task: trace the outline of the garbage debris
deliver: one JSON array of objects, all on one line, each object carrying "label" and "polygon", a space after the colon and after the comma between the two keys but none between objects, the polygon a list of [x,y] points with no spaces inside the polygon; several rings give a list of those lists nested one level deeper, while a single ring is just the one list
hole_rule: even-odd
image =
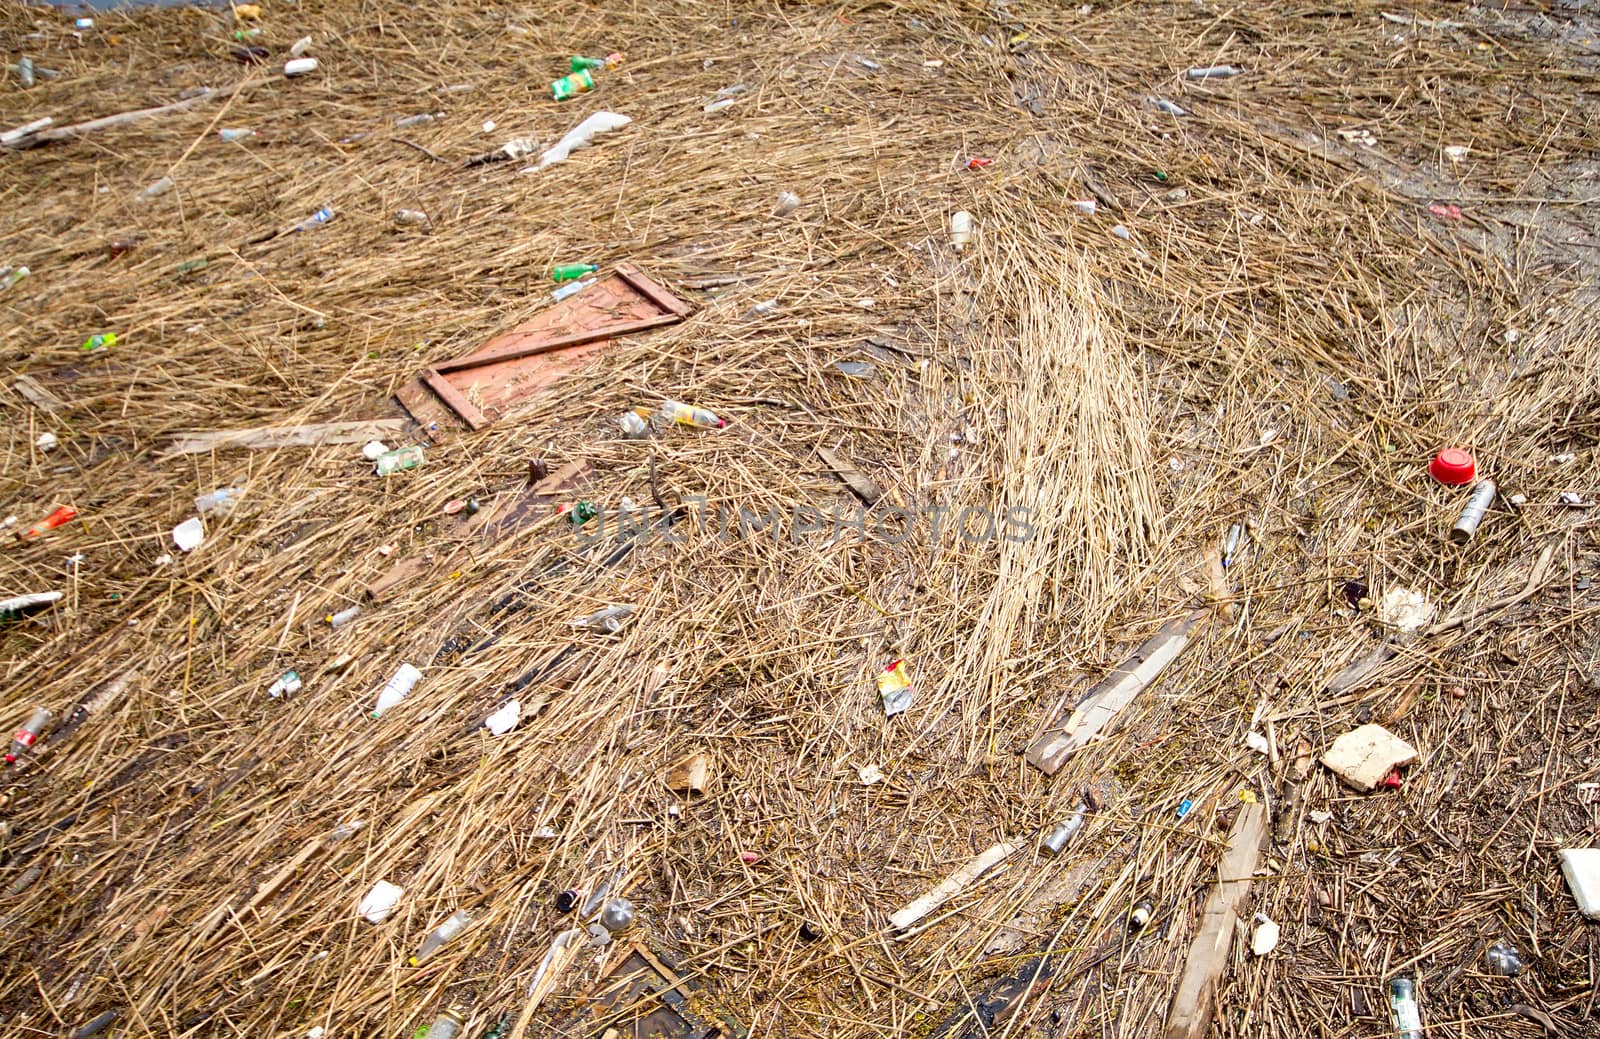
[{"label": "garbage debris", "polygon": [[295,78],[307,75],[317,70],[319,66],[318,58],[310,57],[296,57],[286,62],[283,68],[284,77]]},{"label": "garbage debris", "polygon": [[46,532],[64,525],[78,516],[77,510],[69,506],[61,506],[53,511],[41,521],[23,531],[17,532],[16,537],[20,540],[31,540],[39,537]]},{"label": "garbage debris", "polygon": [[1244,73],[1244,69],[1228,65],[1200,67],[1192,67],[1186,70],[1185,77],[1190,80],[1217,79],[1230,78]]},{"label": "garbage debris", "polygon": [[19,619],[30,612],[38,610],[61,600],[65,593],[57,590],[38,593],[31,593],[0,599],[0,622],[11,622]]},{"label": "garbage debris", "polygon": [[1398,1039],[1422,1039],[1423,1033],[1420,1016],[1420,1010],[1416,1000],[1414,983],[1408,978],[1395,978],[1389,985],[1390,1004],[1394,1029],[1393,1035]]},{"label": "garbage debris", "polygon": [[972,240],[975,230],[975,222],[972,214],[964,210],[959,210],[952,214],[950,222],[950,237],[953,248],[958,252],[963,251]]},{"label": "garbage debris", "polygon": [[289,696],[303,689],[303,682],[300,676],[296,671],[291,670],[286,672],[271,684],[267,690],[269,697],[276,699]]},{"label": "garbage debris", "polygon": [[1270,954],[1277,946],[1280,936],[1280,926],[1263,913],[1257,913],[1254,917],[1256,924],[1252,937],[1251,947],[1253,955],[1259,958]]},{"label": "garbage debris", "polygon": [[293,225],[288,229],[288,233],[303,233],[330,222],[337,216],[336,211],[329,205],[325,205],[305,219]]},{"label": "garbage debris", "polygon": [[1129,931],[1139,931],[1148,925],[1154,914],[1154,906],[1151,900],[1142,898],[1137,901],[1129,912],[1128,921]]},{"label": "garbage debris", "polygon": [[705,751],[696,751],[680,760],[669,769],[666,779],[666,787],[674,793],[699,795],[704,793],[708,785],[710,773],[710,757]]},{"label": "garbage debris", "polygon": [[392,678],[388,681],[380,692],[371,717],[378,718],[407,698],[423,676],[419,669],[408,663],[402,663]]},{"label": "garbage debris", "polygon": [[1402,587],[1396,587],[1387,591],[1378,603],[1377,616],[1380,623],[1406,633],[1413,633],[1422,629],[1431,619],[1434,613],[1434,607],[1421,593]]},{"label": "garbage debris", "polygon": [[523,710],[523,706],[519,700],[513,698],[487,717],[483,725],[495,736],[502,736],[514,729],[521,719]]},{"label": "garbage debris", "polygon": [[245,128],[225,128],[218,131],[219,139],[224,143],[235,143],[258,135],[256,130]]},{"label": "garbage debris", "polygon": [[555,145],[542,154],[535,169],[542,169],[554,164],[566,161],[573,152],[590,146],[595,137],[621,129],[633,121],[630,116],[602,111],[591,114],[570,131]]},{"label": "garbage debris", "polygon": [[1190,115],[1188,111],[1176,103],[1168,99],[1152,97],[1148,99],[1149,103],[1159,111],[1177,117],[1186,117]]},{"label": "garbage debris", "polygon": [[660,412],[664,419],[670,422],[702,429],[720,429],[726,427],[726,420],[718,417],[711,411],[671,400],[664,400]]},{"label": "garbage debris", "polygon": [[1410,765],[1418,759],[1417,751],[1411,745],[1395,736],[1382,726],[1374,723],[1363,725],[1338,737],[1321,758],[1322,763],[1354,789],[1365,792],[1372,790],[1398,767]]},{"label": "garbage debris", "polygon": [[785,216],[797,211],[801,204],[801,198],[793,192],[785,190],[778,194],[772,216],[777,217]]},{"label": "garbage debris", "polygon": [[59,443],[58,438],[52,433],[48,432],[44,432],[35,440],[35,447],[42,453],[48,453],[56,448]]},{"label": "garbage debris", "polygon": [[1228,529],[1223,540],[1221,554],[1221,563],[1223,567],[1229,567],[1234,560],[1234,556],[1238,549],[1244,530],[1243,524],[1231,524]]},{"label": "garbage debris", "polygon": [[1069,843],[1085,826],[1088,807],[1087,802],[1080,802],[1068,818],[1052,827],[1041,840],[1041,848],[1045,853],[1053,856],[1060,855]]},{"label": "garbage debris", "polygon": [[1002,842],[974,857],[929,891],[889,916],[891,925],[896,931],[905,931],[992,871],[1018,850],[1018,845]]},{"label": "garbage debris", "polygon": [[598,265],[586,263],[575,263],[558,265],[552,268],[551,277],[554,282],[560,283],[582,278],[588,274],[598,271]]},{"label": "garbage debris", "polygon": [[404,893],[403,888],[385,880],[378,880],[358,904],[358,914],[371,923],[380,924],[388,918]]},{"label": "garbage debris", "polygon": [[192,517],[178,524],[172,531],[172,538],[177,548],[181,551],[187,553],[192,551],[204,542],[205,533],[202,521],[197,517]]},{"label": "garbage debris", "polygon": [[869,764],[858,769],[858,777],[863,785],[870,786],[881,782],[886,778],[881,768],[875,764]]},{"label": "garbage debris", "polygon": [[5,755],[5,762],[12,765],[33,746],[52,718],[52,712],[42,707],[38,707],[14,734],[10,745]]},{"label": "garbage debris", "polygon": [[913,699],[913,689],[905,659],[897,659],[885,667],[877,676],[877,683],[886,717],[893,717],[909,708]]},{"label": "garbage debris", "polygon": [[555,289],[551,294],[552,301],[559,302],[583,291],[596,283],[596,278],[585,278],[579,280],[568,282]]},{"label": "garbage debris", "polygon": [[464,930],[471,920],[469,912],[464,909],[458,909],[426,936],[416,952],[407,961],[409,966],[416,967],[428,961],[441,949]]},{"label": "garbage debris", "polygon": [[375,471],[377,476],[386,477],[395,473],[420,467],[424,461],[424,450],[421,444],[412,444],[383,453],[376,460]]},{"label": "garbage debris", "polygon": [[595,88],[595,81],[592,72],[586,68],[559,78],[551,82],[550,86],[552,98],[557,101],[562,101]]},{"label": "garbage debris", "polygon": [[362,607],[358,604],[327,615],[325,620],[331,628],[338,629],[346,625],[356,619],[362,611]]},{"label": "garbage debris", "polygon": [[708,114],[723,110],[737,103],[740,95],[744,94],[748,89],[744,83],[737,83],[719,90],[714,98],[703,106],[703,112]]},{"label": "garbage debris", "polygon": [[106,333],[102,334],[94,334],[87,338],[80,348],[82,351],[91,352],[109,348],[116,345],[119,337],[114,333]]},{"label": "garbage debris", "polygon": [[1579,910],[1587,919],[1600,921],[1600,848],[1562,849],[1559,853],[1562,872]]},{"label": "garbage debris", "polygon": [[413,1036],[413,1039],[456,1039],[460,1036],[464,1023],[462,1015],[452,1008],[447,1008],[436,1017],[431,1024],[420,1030],[420,1034]]},{"label": "garbage debris", "polygon": [[1505,944],[1498,944],[1488,948],[1486,952],[1486,962],[1490,973],[1506,977],[1514,977],[1520,974],[1523,968],[1523,963],[1516,949]]},{"label": "garbage debris", "polygon": [[1450,532],[1450,540],[1458,544],[1464,544],[1472,539],[1497,494],[1497,486],[1493,480],[1482,480],[1474,487],[1469,498],[1460,515]]}]

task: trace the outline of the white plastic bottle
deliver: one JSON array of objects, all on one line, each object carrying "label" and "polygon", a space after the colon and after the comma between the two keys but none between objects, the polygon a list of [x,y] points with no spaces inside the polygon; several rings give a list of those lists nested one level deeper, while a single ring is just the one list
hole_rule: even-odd
[{"label": "white plastic bottle", "polygon": [[377,718],[406,699],[423,676],[419,669],[408,663],[402,663],[394,675],[388,682],[378,696],[372,715]]}]

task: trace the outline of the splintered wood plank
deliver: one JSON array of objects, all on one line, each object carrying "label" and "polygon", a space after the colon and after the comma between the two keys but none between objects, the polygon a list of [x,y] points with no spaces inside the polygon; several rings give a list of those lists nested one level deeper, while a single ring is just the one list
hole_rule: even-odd
[{"label": "splintered wood plank", "polygon": [[1227,965],[1241,905],[1247,893],[1258,861],[1267,822],[1267,809],[1263,803],[1243,805],[1229,834],[1227,847],[1218,866],[1217,882],[1204,903],[1200,925],[1186,959],[1184,970],[1170,1007],[1163,1039],[1200,1039],[1207,1033],[1214,1012],[1216,983]]},{"label": "splintered wood plank", "polygon": [[293,426],[264,427],[208,432],[175,433],[162,456],[189,454],[236,448],[263,449],[358,443],[404,434],[406,423],[403,419],[380,419]]},{"label": "splintered wood plank", "polygon": [[875,504],[883,495],[881,488],[872,480],[841,455],[827,448],[820,447],[816,450],[824,462],[858,499],[868,506]]}]

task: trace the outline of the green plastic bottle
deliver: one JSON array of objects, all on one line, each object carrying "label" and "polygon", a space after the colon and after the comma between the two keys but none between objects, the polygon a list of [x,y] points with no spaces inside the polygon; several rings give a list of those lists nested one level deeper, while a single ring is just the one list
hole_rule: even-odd
[{"label": "green plastic bottle", "polygon": [[598,59],[579,56],[572,56],[569,60],[569,70],[574,73],[586,71],[590,72],[604,70],[607,66],[605,59]]},{"label": "green plastic bottle", "polygon": [[552,81],[551,88],[553,98],[558,101],[565,100],[576,95],[593,89],[595,85],[593,77],[590,71],[582,70]]},{"label": "green plastic bottle", "polygon": [[598,265],[585,263],[556,265],[552,270],[552,278],[554,282],[559,283],[581,278],[598,270]]},{"label": "green plastic bottle", "polygon": [[113,333],[91,335],[80,348],[84,351],[95,351],[112,347],[117,343],[117,335]]}]

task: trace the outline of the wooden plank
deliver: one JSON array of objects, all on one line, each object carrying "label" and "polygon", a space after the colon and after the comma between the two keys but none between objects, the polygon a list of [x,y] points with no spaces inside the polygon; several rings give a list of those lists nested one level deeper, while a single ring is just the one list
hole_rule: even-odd
[{"label": "wooden plank", "polygon": [[1257,803],[1242,806],[1233,826],[1218,869],[1218,879],[1203,907],[1200,926],[1187,956],[1185,966],[1168,1013],[1163,1039],[1203,1039],[1214,1013],[1216,982],[1226,968],[1241,905],[1247,893],[1258,861],[1267,823],[1266,805]]},{"label": "wooden plank", "polygon": [[682,319],[677,314],[666,314],[644,319],[575,332],[553,338],[540,340],[528,339],[507,344],[492,350],[455,361],[441,363],[434,368],[440,374],[449,374],[474,369],[497,363],[521,359],[588,343],[676,323]]},{"label": "wooden plank", "polygon": [[824,462],[858,499],[868,506],[875,504],[882,496],[883,492],[877,484],[839,454],[827,448],[818,447],[817,452]]},{"label": "wooden plank", "polygon": [[1168,623],[1082,698],[1066,718],[1037,738],[1027,749],[1027,760],[1047,774],[1054,775],[1070,756],[1100,734],[1135,697],[1156,680],[1187,646],[1192,630],[1203,618],[1202,614],[1195,614]]},{"label": "wooden plank", "polygon": [[1019,845],[1003,842],[992,847],[970,860],[929,891],[890,916],[890,923],[897,931],[905,931],[955,897],[1018,850]]},{"label": "wooden plank", "polygon": [[52,414],[65,409],[66,404],[30,375],[19,375],[14,382],[14,389],[33,405]]},{"label": "wooden plank", "polygon": [[619,264],[614,272],[642,295],[649,299],[663,311],[683,317],[688,315],[692,308],[643,274],[642,270],[631,264]]},{"label": "wooden plank", "polygon": [[429,389],[462,421],[473,431],[478,431],[487,425],[488,421],[480,410],[462,393],[435,369],[429,369],[420,374],[420,380]]},{"label": "wooden plank", "polygon": [[262,449],[360,443],[378,438],[398,436],[404,433],[407,423],[399,418],[291,426],[264,427],[208,432],[191,432],[174,434],[162,457],[236,448]]}]

